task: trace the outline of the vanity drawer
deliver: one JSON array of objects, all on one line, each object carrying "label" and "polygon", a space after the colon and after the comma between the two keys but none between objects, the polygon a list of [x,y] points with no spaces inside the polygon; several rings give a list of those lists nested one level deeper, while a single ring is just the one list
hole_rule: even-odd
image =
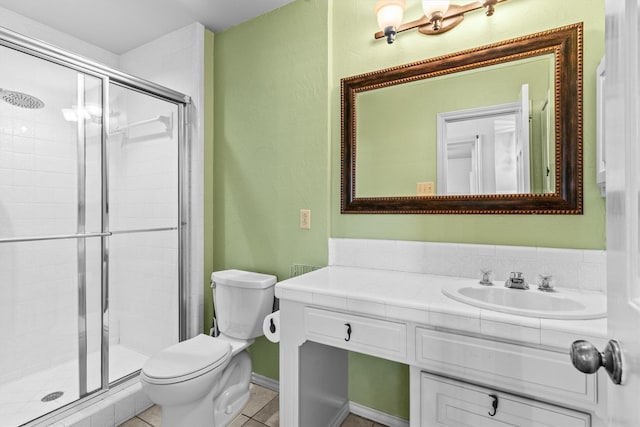
[{"label": "vanity drawer", "polygon": [[597,405],[597,376],[581,374],[571,364],[568,354],[466,336],[423,328],[416,328],[416,364],[430,371],[452,376],[502,389],[511,390],[517,393],[550,401],[560,401],[564,404],[572,404],[583,408],[592,409]]},{"label": "vanity drawer", "polygon": [[308,307],[305,311],[306,323],[306,336],[310,340],[338,347],[399,361],[406,361],[407,335],[407,326],[403,323],[395,322]]},{"label": "vanity drawer", "polygon": [[493,390],[433,375],[422,373],[420,380],[420,426],[468,426],[499,427],[510,426],[529,427],[540,426],[585,427],[591,426],[591,420],[590,415],[553,405],[546,404],[521,398],[507,393],[497,392]]}]

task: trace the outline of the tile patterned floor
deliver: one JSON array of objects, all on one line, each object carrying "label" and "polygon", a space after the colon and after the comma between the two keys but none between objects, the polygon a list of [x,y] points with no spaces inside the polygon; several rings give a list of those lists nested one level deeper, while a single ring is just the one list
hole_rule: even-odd
[{"label": "tile patterned floor", "polygon": [[[250,388],[251,396],[249,401],[241,413],[228,427],[279,427],[279,414],[278,393],[269,389],[257,385],[251,384]],[[132,419],[118,427],[161,427],[161,412],[159,406],[154,406]],[[387,427],[382,425],[355,415],[350,414],[340,427]]]}]

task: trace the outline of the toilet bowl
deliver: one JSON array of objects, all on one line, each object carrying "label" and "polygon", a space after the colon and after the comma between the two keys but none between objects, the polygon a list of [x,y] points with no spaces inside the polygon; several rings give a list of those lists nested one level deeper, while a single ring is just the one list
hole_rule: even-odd
[{"label": "toilet bowl", "polygon": [[170,346],[150,358],[145,364],[140,375],[142,388],[150,400],[161,407],[163,427],[223,427],[228,425],[240,412],[249,399],[249,387],[252,369],[251,362],[246,349],[262,331],[255,326],[272,311],[275,276],[233,270],[212,273],[212,278],[221,334],[216,338],[203,334]]}]

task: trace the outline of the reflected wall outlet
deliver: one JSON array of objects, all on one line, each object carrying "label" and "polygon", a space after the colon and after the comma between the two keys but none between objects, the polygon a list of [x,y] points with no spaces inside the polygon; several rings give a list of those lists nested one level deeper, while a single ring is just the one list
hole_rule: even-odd
[{"label": "reflected wall outlet", "polygon": [[435,195],[435,189],[434,182],[418,182],[417,185],[417,196],[426,196]]},{"label": "reflected wall outlet", "polygon": [[309,209],[301,209],[300,212],[300,228],[303,229],[310,229],[311,227],[311,213]]}]

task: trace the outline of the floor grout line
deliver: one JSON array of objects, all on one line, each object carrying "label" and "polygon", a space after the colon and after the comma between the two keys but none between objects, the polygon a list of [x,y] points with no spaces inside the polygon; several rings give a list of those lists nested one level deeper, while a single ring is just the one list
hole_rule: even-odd
[{"label": "floor grout line", "polygon": [[142,419],[138,417],[134,417],[136,418],[145,424],[151,427],[159,427],[161,426],[156,426],[150,423],[149,423],[143,419]]}]

